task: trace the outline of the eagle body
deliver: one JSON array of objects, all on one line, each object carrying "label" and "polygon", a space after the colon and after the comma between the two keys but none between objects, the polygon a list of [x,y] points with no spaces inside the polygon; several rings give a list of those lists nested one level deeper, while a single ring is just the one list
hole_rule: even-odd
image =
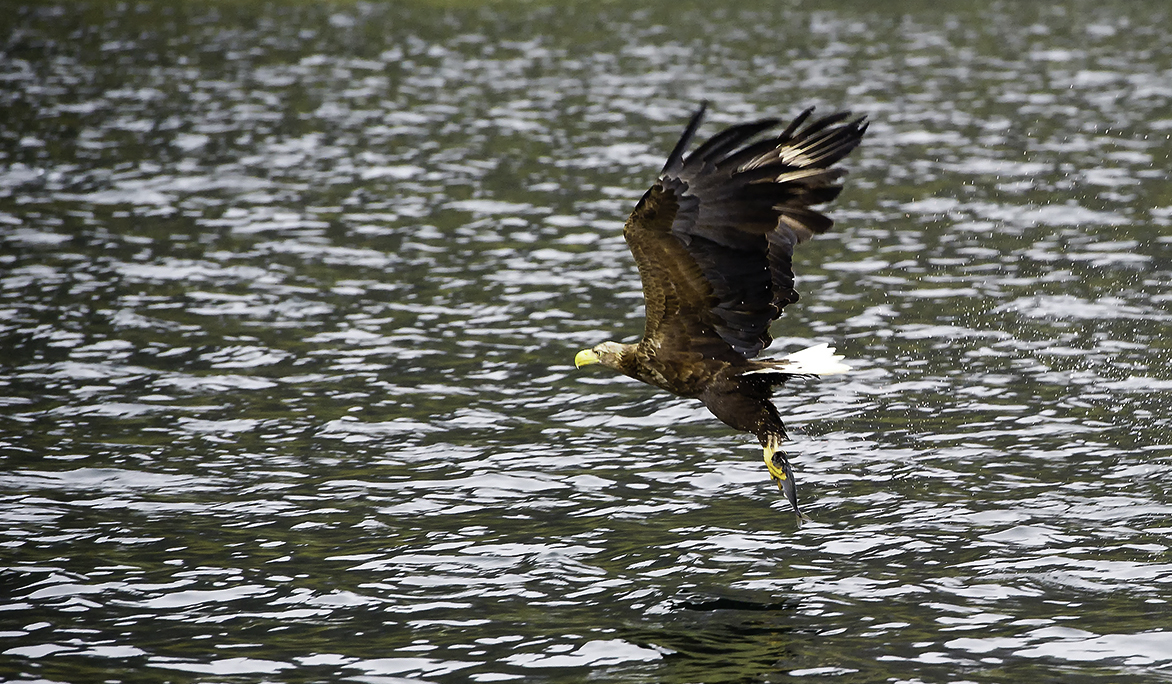
[{"label": "eagle body", "polygon": [[786,438],[783,420],[770,399],[773,389],[795,375],[825,375],[848,370],[831,348],[819,345],[776,360],[755,358],[773,341],[768,328],[785,306],[798,300],[792,268],[793,247],[830,228],[832,220],[809,207],[833,200],[841,190],[842,170],[830,168],[859,145],[867,122],[843,112],[806,123],[812,111],[807,109],[777,136],[759,137],[780,122],[769,118],[729,127],[684,156],[705,112],[704,106],[693,116],[654,185],[641,198],[624,226],[624,235],[642,278],[646,315],[643,337],[637,344],[604,343],[577,353],[576,366],[598,363],[623,374],[681,396],[699,399],[716,417],[733,428],[758,436],[769,472],[798,512],[791,468],[781,445]]}]

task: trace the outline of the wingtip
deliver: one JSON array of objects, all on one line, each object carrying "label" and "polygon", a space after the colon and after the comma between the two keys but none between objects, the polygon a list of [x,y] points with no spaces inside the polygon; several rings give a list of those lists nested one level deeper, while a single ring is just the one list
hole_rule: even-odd
[{"label": "wingtip", "polygon": [[698,108],[692,115],[683,133],[670,154],[662,170],[661,175],[677,171],[682,166],[684,153],[702,122],[709,104],[709,100],[701,100]]}]

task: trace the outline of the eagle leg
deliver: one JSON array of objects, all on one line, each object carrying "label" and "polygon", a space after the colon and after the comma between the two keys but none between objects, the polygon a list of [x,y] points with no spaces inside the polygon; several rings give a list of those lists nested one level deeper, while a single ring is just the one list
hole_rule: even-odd
[{"label": "eagle leg", "polygon": [[768,435],[764,441],[764,460],[771,478],[786,497],[800,522],[810,520],[799,508],[797,502],[796,488],[792,469],[788,461],[787,455],[782,448],[782,440],[780,436]]}]

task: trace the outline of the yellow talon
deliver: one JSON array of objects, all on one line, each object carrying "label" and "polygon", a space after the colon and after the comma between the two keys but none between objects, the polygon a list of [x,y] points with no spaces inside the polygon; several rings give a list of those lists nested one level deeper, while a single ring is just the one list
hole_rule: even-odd
[{"label": "yellow talon", "polygon": [[775,453],[769,449],[767,447],[764,451],[764,460],[771,478],[776,481],[778,481],[780,487],[780,481],[783,481],[787,479],[786,473],[774,463],[774,457]]},{"label": "yellow talon", "polygon": [[[781,464],[776,462],[775,456],[781,452],[781,447],[780,440],[770,437],[763,449],[764,460],[771,478],[781,486],[781,481],[787,480],[787,475]],[[784,454],[781,459],[784,460]]]},{"label": "yellow talon", "polygon": [[789,502],[800,521],[808,518],[798,508],[795,485],[785,453],[781,447],[781,439],[770,435],[766,440],[763,450],[764,460],[771,478],[777,485]]}]

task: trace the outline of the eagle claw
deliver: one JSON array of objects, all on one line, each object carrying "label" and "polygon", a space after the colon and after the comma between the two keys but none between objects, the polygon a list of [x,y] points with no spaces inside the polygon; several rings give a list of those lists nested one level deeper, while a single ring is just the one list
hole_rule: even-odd
[{"label": "eagle claw", "polygon": [[779,440],[770,439],[764,448],[764,460],[771,478],[777,485],[789,502],[799,521],[809,521],[808,517],[800,510],[797,503],[796,488],[792,470],[786,454],[780,447]]}]

